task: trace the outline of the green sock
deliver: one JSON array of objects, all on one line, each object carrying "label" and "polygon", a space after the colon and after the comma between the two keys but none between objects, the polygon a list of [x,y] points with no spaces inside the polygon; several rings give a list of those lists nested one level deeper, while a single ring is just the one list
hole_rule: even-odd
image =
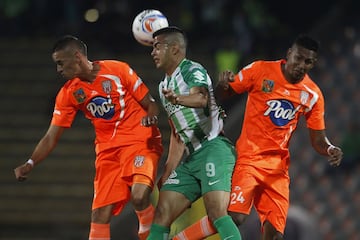
[{"label": "green sock", "polygon": [[170,231],[170,229],[169,227],[165,227],[157,224],[152,224],[150,229],[150,233],[147,239],[148,240],[168,240],[169,235]]},{"label": "green sock", "polygon": [[221,239],[242,240],[241,235],[239,230],[235,224],[232,219],[229,215],[226,215],[215,220],[213,223],[219,234],[221,238]]}]

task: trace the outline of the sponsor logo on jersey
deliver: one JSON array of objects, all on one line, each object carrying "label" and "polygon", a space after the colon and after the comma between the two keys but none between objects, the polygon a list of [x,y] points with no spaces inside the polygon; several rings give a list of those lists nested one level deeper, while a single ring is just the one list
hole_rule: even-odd
[{"label": "sponsor logo on jersey", "polygon": [[134,165],[135,167],[139,167],[143,166],[145,158],[146,157],[142,156],[138,155],[140,156],[136,156],[134,161]]},{"label": "sponsor logo on jersey", "polygon": [[114,116],[115,112],[115,107],[110,98],[105,98],[101,96],[99,96],[94,98],[88,103],[87,108],[87,109],[93,116],[97,118],[110,119]]},{"label": "sponsor logo on jersey", "polygon": [[197,70],[193,73],[194,77],[194,81],[198,83],[206,83],[206,77],[203,72],[199,71],[201,70]]},{"label": "sponsor logo on jersey", "polygon": [[112,89],[111,82],[110,80],[106,80],[102,82],[102,87],[103,91],[107,94],[111,94],[110,93]]},{"label": "sponsor logo on jersey", "polygon": [[262,85],[262,91],[268,93],[272,92],[274,87],[274,81],[272,80],[264,79]]},{"label": "sponsor logo on jersey", "polygon": [[267,105],[270,107],[265,111],[264,116],[269,116],[272,122],[277,126],[283,126],[287,124],[293,119],[295,118],[296,112],[298,112],[301,106],[301,105],[295,108],[291,102],[287,100],[283,99],[279,99],[281,100],[271,100],[267,101]]},{"label": "sponsor logo on jersey", "polygon": [[73,92],[73,95],[78,103],[83,103],[86,99],[86,95],[83,89],[81,88]]},{"label": "sponsor logo on jersey", "polygon": [[169,175],[168,179],[164,182],[164,186],[166,184],[179,184],[179,179],[174,179],[177,177],[177,173],[175,171],[171,171],[173,172]]},{"label": "sponsor logo on jersey", "polygon": [[170,102],[167,102],[164,106],[165,109],[168,114],[168,116],[170,116],[176,112],[177,112],[184,108],[184,106],[180,105],[175,105]]}]

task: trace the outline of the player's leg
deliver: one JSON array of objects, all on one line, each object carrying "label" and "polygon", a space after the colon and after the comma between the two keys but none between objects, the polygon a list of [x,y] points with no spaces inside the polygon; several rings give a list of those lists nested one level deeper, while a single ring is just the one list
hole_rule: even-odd
[{"label": "player's leg", "polygon": [[198,221],[187,227],[182,231],[172,238],[172,240],[200,240],[205,238],[205,237],[213,235],[217,233],[217,231],[210,220],[207,215],[203,217]]},{"label": "player's leg", "polygon": [[110,221],[112,216],[120,213],[126,203],[130,198],[130,192],[125,182],[121,179],[117,155],[122,151],[119,149],[110,149],[108,150],[97,153],[97,158],[95,163],[96,171],[94,181],[94,196],[92,206],[91,223],[89,235],[89,239],[110,239]]},{"label": "player's leg", "polygon": [[89,236],[89,240],[102,239],[107,240],[105,239],[110,239],[110,222],[112,214],[113,206],[114,205],[110,205],[106,206],[95,209],[92,210],[91,219],[90,231]]},{"label": "player's leg", "polygon": [[[152,190],[149,186],[141,183],[134,183],[131,189],[131,201],[134,208],[139,221],[139,226],[138,235],[140,240],[145,240],[149,233],[151,224],[153,220],[155,209],[150,201],[150,197]],[[139,178],[146,178],[142,175],[138,175],[133,178],[140,180]]]},{"label": "player's leg", "polygon": [[185,162],[177,167],[170,175],[161,187],[159,197],[158,203],[156,208],[155,215],[148,240],[152,240],[167,239],[170,231],[170,226],[178,216],[184,212],[191,204],[201,196],[201,191],[199,182],[192,173],[194,171],[191,164],[193,159],[189,158]]},{"label": "player's leg", "polygon": [[230,216],[228,215],[227,210],[230,195],[229,192],[221,191],[210,191],[203,196],[204,200],[205,207],[210,220],[222,239],[240,240],[241,238],[240,232]]},{"label": "player's leg", "polygon": [[203,150],[195,154],[194,158],[198,159],[200,164],[199,169],[199,179],[201,179],[201,185],[204,203],[208,216],[222,239],[242,239],[239,231],[235,224],[227,212],[230,197],[231,183],[231,179],[236,159],[235,156],[234,148],[230,142],[224,137],[218,137],[203,144]]},{"label": "player's leg", "polygon": [[277,231],[275,227],[268,221],[265,221],[264,225],[263,223],[263,231],[262,240],[283,240],[283,234],[281,232]]},{"label": "player's leg", "polygon": [[138,145],[133,147],[128,151],[129,157],[132,161],[130,161],[130,166],[127,166],[127,169],[132,169],[132,171],[127,174],[132,174],[132,179],[130,180],[131,190],[131,201],[137,215],[139,222],[139,226],[138,235],[140,240],[145,240],[149,233],[151,224],[154,216],[155,210],[151,202],[151,194],[154,187],[157,172],[157,168],[159,160],[161,155],[161,151],[157,151],[154,149],[148,149],[146,145],[142,147]]},{"label": "player's leg", "polygon": [[160,191],[158,204],[155,211],[155,215],[151,226],[150,233],[147,239],[152,240],[167,239],[169,235],[170,231],[170,227],[174,220],[179,216],[191,205],[191,201],[181,193],[174,191]]},{"label": "player's leg", "polygon": [[282,171],[278,170],[263,170],[263,187],[262,194],[257,195],[254,199],[254,205],[259,215],[260,220],[262,224],[263,229],[262,234],[262,239],[265,240],[269,239],[282,240],[285,227],[286,223],[287,214],[289,206],[289,176]]},{"label": "player's leg", "polygon": [[246,165],[242,165],[237,163],[234,169],[232,180],[232,188],[230,196],[230,200],[228,208],[228,212],[237,226],[240,227],[246,220],[250,213],[253,204],[255,194],[256,196],[258,184],[256,176],[254,173],[254,170],[256,172],[252,166]]},{"label": "player's leg", "polygon": [[202,191],[204,195],[204,201],[208,216],[203,218],[199,221],[188,227],[176,235],[174,239],[187,239],[192,240],[203,239],[218,232],[222,238],[233,236],[237,237],[232,239],[240,239],[240,235],[239,231],[229,215],[227,213],[227,209],[229,201],[231,181],[231,178],[235,162],[235,154],[233,146],[226,138],[219,137],[210,141],[204,142],[201,150],[194,153],[192,157],[193,161],[191,168],[197,172],[197,177],[200,178]]}]

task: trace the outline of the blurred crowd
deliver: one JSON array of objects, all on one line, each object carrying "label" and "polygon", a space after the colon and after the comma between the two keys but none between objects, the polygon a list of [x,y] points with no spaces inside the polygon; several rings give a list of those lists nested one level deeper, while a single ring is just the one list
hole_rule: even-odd
[{"label": "blurred crowd", "polygon": [[[191,52],[208,53],[214,60],[216,68],[213,73],[228,68],[235,70],[252,60],[260,58],[281,58],[298,32],[307,32],[316,36],[321,42],[320,56],[318,65],[310,74],[324,92],[326,104],[326,122],[328,135],[334,142],[342,147],[344,152],[343,163],[339,169],[329,168],[325,157],[320,156],[307,144],[309,137],[303,121],[299,126],[302,130],[298,131],[294,137],[291,150],[292,160],[290,169],[291,183],[291,204],[306,209],[318,224],[318,230],[324,240],[342,239],[355,240],[360,239],[360,163],[360,88],[359,84],[360,68],[360,30],[359,18],[351,8],[351,0],[335,4],[333,0],[328,2],[327,10],[310,9],[318,12],[318,17],[310,23],[301,18],[307,18],[306,12],[299,13],[300,17],[290,16],[288,21],[275,14],[265,1],[201,0],[197,1],[187,0],[177,2],[162,0],[158,1],[122,0],[89,0],[85,1],[67,0],[58,1],[36,0],[1,0],[0,5],[0,26],[2,38],[26,37],[51,38],[68,33],[79,35],[87,42],[105,42],[109,50],[135,52],[140,48],[131,35],[131,23],[136,14],[147,8],[157,8],[169,17],[170,24],[181,26],[189,35]],[[96,22],[86,22],[84,15],[88,9],[97,9],[100,15]],[[289,20],[296,17],[300,23]]]}]

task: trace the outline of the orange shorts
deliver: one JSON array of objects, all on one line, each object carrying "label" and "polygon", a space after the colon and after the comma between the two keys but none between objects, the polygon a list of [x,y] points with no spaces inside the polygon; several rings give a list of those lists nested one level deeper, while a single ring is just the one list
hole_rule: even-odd
[{"label": "orange shorts", "polygon": [[135,183],[140,183],[145,184],[153,188],[157,173],[158,163],[162,153],[162,147],[160,141],[159,144],[150,148],[145,144],[138,144],[129,146],[107,149],[101,152],[97,153],[95,165],[96,169],[94,183],[94,197],[92,206],[92,210],[109,205],[114,204],[113,215],[119,214],[131,197],[131,186]]},{"label": "orange shorts", "polygon": [[250,214],[251,209],[253,205],[257,211],[262,225],[265,221],[269,221],[279,232],[284,233],[289,205],[289,188],[290,180],[287,172],[283,170],[273,169],[260,169],[250,165],[243,165],[237,164],[233,172],[231,198],[228,211],[246,214]]}]

